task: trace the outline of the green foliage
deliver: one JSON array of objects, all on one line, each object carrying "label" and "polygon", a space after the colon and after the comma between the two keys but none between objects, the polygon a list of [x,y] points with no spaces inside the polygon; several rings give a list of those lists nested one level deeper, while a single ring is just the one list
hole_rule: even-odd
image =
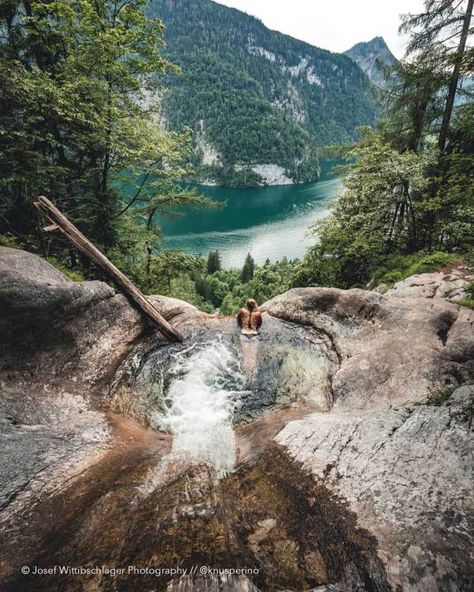
[{"label": "green foliage", "polygon": [[163,257],[155,262],[154,249],[161,236],[155,214],[177,216],[183,204],[194,207],[210,206],[212,202],[177,182],[188,174],[191,154],[189,133],[177,134],[164,131],[159,121],[158,75],[178,69],[161,57],[163,25],[160,20],[145,15],[145,0],[62,0],[30,2],[14,0],[0,10],[0,25],[3,35],[0,52],[0,233],[14,235],[21,246],[52,255],[73,269],[83,267],[87,276],[89,265],[59,233],[43,235],[40,229],[42,222],[31,204],[43,192],[95,243],[147,290],[153,285],[150,275],[155,265],[164,265],[164,274],[168,276]]},{"label": "green foliage", "polygon": [[255,262],[249,252],[247,255],[242,269],[240,278],[243,283],[248,283],[254,276],[255,266]]},{"label": "green foliage", "polygon": [[462,306],[472,309],[474,309],[474,298],[466,298],[468,299],[464,299],[457,301],[456,302],[456,303]]},{"label": "green foliage", "polygon": [[417,151],[423,148],[427,130],[431,130],[438,120],[442,111],[442,103],[440,91],[444,81],[444,73],[439,71],[436,62],[436,56],[427,55],[414,61],[404,62],[397,62],[390,68],[386,69],[386,75],[391,82],[390,87],[390,92],[381,92],[381,99],[385,106],[387,116],[382,125],[386,136],[390,139],[391,145],[401,151],[408,150]]},{"label": "green foliage", "polygon": [[8,247],[13,248],[20,248],[21,246],[19,241],[14,235],[7,233],[3,234],[0,234],[0,246]]},{"label": "green foliage", "polygon": [[[295,262],[288,262],[285,258],[280,262],[264,264],[264,266],[254,265],[253,277],[244,282],[241,277],[242,272],[236,269],[221,269],[211,274],[207,272],[207,266],[202,258],[194,258],[194,264],[189,265],[188,271],[181,274],[181,279],[185,278],[186,291],[180,292],[177,283],[172,281],[170,291],[164,285],[162,293],[190,301],[203,310],[209,312],[215,309],[219,309],[221,314],[228,315],[235,314],[243,305],[248,298],[254,298],[261,303],[287,290],[289,286]],[[189,283],[192,279],[194,287],[194,292],[190,291]],[[192,292],[192,300],[188,299]]]},{"label": "green foliage", "polygon": [[427,273],[459,261],[459,256],[452,253],[436,252],[424,257],[410,269],[410,274],[421,273]]},{"label": "green foliage", "polygon": [[[151,100],[145,106],[145,99],[152,97],[156,74],[172,67],[159,56],[163,26],[159,20],[146,17],[143,12],[144,0],[107,1],[77,0],[38,1],[32,4],[17,0],[0,14],[0,24],[6,36],[0,47],[0,104],[2,116],[0,123],[0,183],[9,220],[15,233],[21,235],[33,232],[37,219],[32,209],[32,202],[39,193],[47,193],[93,239],[104,245],[112,245],[115,239],[113,219],[118,200],[112,183],[116,175],[135,166],[147,168],[147,163],[161,162],[177,140],[161,132],[150,116],[157,109]],[[53,244],[48,248],[59,251],[59,244]]]},{"label": "green foliage", "polygon": [[460,262],[459,256],[453,253],[439,252],[435,252],[426,256],[420,253],[409,255],[396,255],[388,257],[377,269],[373,274],[369,284],[375,286],[381,283],[385,283],[391,285],[408,277],[415,274],[426,273],[432,272],[449,265]]},{"label": "green foliage", "polygon": [[433,154],[429,151],[421,155],[411,152],[397,152],[381,135],[365,129],[364,138],[348,152],[347,156],[352,162],[346,169],[343,192],[335,205],[333,213],[316,225],[315,232],[319,239],[318,244],[312,248],[296,272],[295,283],[326,285],[338,285],[342,287],[365,284],[371,275],[393,251],[408,252],[417,250],[421,223],[418,214],[418,205],[423,199],[428,182],[424,173],[433,160]]},{"label": "green foliage", "polygon": [[45,259],[54,267],[72,281],[81,282],[86,280],[86,278],[83,274],[80,269],[73,269],[64,264],[64,263],[55,257],[50,256]]},{"label": "green foliage", "polygon": [[[454,263],[459,255],[474,250],[474,109],[469,97],[449,115],[449,131],[442,143],[437,139],[443,97],[447,92],[453,53],[449,51],[443,68],[434,52],[435,68],[429,66],[429,34],[421,56],[399,66],[391,101],[387,101],[389,119],[375,131],[365,129],[359,142],[348,150],[343,192],[331,215],[316,225],[317,243],[302,261],[255,264],[250,254],[241,270],[222,270],[217,251],[206,260],[178,251],[160,250],[158,216],[180,216],[183,207],[210,207],[214,204],[179,181],[194,176],[191,160],[199,167],[198,176],[233,185],[250,185],[263,182],[253,164],[278,163],[294,181],[309,181],[318,175],[317,149],[322,145],[354,141],[356,124],[374,121],[375,107],[366,76],[349,58],[323,51],[269,30],[257,20],[206,0],[159,0],[145,10],[145,0],[46,0],[30,3],[23,0],[11,0],[0,7],[0,243],[43,251],[57,267],[70,269],[75,280],[90,276],[91,270],[61,235],[44,235],[32,203],[39,193],[46,193],[142,290],[182,298],[209,312],[218,307],[223,314],[234,314],[250,296],[262,302],[295,285],[365,286],[368,281],[393,283],[404,277]],[[160,126],[159,83],[165,86],[164,108],[169,131]],[[214,147],[218,163],[204,165],[203,156]],[[169,46],[163,50],[163,24],[155,13],[166,19]],[[176,60],[184,70],[180,76],[167,59]],[[193,133],[198,153],[190,145]],[[460,303],[470,307],[474,297]]]},{"label": "green foliage", "polygon": [[[292,285],[335,285],[343,287],[364,286],[372,276],[378,281],[392,283],[414,273],[421,273],[451,263],[462,254],[472,250],[474,233],[473,166],[474,122],[472,105],[466,104],[459,107],[450,136],[451,152],[441,155],[428,141],[417,151],[399,148],[385,125],[377,132],[366,131],[362,140],[346,153],[350,163],[345,169],[344,189],[330,216],[315,226],[315,233],[319,241],[296,268]],[[416,254],[414,259],[405,258]],[[418,265],[411,265],[421,259]]]},{"label": "green foliage", "polygon": [[450,399],[451,395],[453,394],[456,389],[458,385],[452,384],[453,385],[448,385],[442,389],[437,391],[434,390],[430,392],[430,394],[425,404],[433,406],[440,406]]},{"label": "green foliage", "polygon": [[350,163],[344,179],[344,191],[336,204],[333,214],[318,224],[315,231],[320,241],[296,268],[293,284],[312,284],[350,286],[363,285],[372,277],[372,284],[381,281],[392,283],[412,274],[428,271],[454,262],[457,255],[472,252],[474,245],[474,111],[472,91],[460,92],[461,77],[472,74],[472,49],[465,45],[473,4],[426,0],[422,13],[403,17],[402,30],[409,35],[408,55],[410,59],[395,65],[388,74],[389,89],[383,92],[387,118],[374,132],[366,131],[362,140],[346,153]]},{"label": "green foliage", "polygon": [[[437,88],[443,87],[443,107],[441,117],[437,118],[436,127],[440,121],[439,131],[437,130],[437,144],[441,153],[450,152],[448,139],[453,111],[462,76],[472,76],[472,65],[473,51],[467,42],[469,37],[473,8],[473,4],[471,0],[467,2],[456,2],[448,0],[425,0],[423,9],[420,13],[404,15],[400,29],[404,33],[408,33],[410,37],[406,52],[406,57],[415,56],[415,63],[429,63],[428,77],[437,77],[442,81]],[[434,88],[434,92],[438,94],[438,89]]]},{"label": "green foliage", "polygon": [[474,301],[474,282],[471,282],[465,286],[464,290]]},{"label": "green foliage", "polygon": [[205,312],[209,313],[213,312],[214,307],[211,303],[207,302],[197,293],[194,282],[189,275],[181,275],[180,277],[176,277],[171,280],[171,285],[170,290],[166,292],[167,296],[178,298],[187,302],[195,306]]},{"label": "green foliage", "polygon": [[[178,130],[188,127],[195,131],[197,152],[196,164],[202,164],[203,147],[210,144],[217,152],[220,165],[203,167],[199,172],[200,178],[213,178],[220,184],[247,186],[259,184],[260,178],[248,165],[272,163],[282,166],[295,181],[311,181],[317,179],[319,172],[316,147],[337,142],[348,142],[356,137],[355,126],[373,123],[376,111],[376,102],[371,92],[368,79],[354,62],[345,56],[328,52],[268,29],[257,19],[207,0],[156,0],[150,7],[151,14],[162,18],[166,26],[165,38],[167,42],[166,56],[182,67],[182,75],[167,78],[163,105],[170,128]],[[302,60],[307,60],[306,66],[301,67]]]},{"label": "green foliage", "polygon": [[209,253],[207,261],[207,273],[212,274],[221,269],[220,255],[218,250],[216,250],[209,252]]}]

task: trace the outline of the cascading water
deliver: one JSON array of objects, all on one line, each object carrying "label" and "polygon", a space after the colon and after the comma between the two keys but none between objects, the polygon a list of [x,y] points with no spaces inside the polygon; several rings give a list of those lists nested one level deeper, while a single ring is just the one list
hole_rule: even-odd
[{"label": "cascading water", "polygon": [[170,432],[174,435],[171,453],[164,458],[144,487],[140,488],[142,493],[147,494],[154,490],[171,466],[205,464],[211,468],[217,478],[221,478],[234,468],[237,453],[235,436],[232,424],[234,414],[240,403],[243,394],[248,394],[245,388],[245,376],[242,371],[235,352],[227,345],[219,342],[198,345],[195,352],[190,355],[188,349],[174,355],[175,361],[168,373],[173,377],[166,394],[161,410],[154,413],[151,418],[152,427]]}]

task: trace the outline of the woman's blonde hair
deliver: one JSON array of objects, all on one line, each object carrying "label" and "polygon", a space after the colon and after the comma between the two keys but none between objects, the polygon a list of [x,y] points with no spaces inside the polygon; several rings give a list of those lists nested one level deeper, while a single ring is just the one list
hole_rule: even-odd
[{"label": "woman's blonde hair", "polygon": [[246,305],[249,311],[253,311],[257,309],[258,307],[257,302],[253,299],[248,299],[246,303]]}]

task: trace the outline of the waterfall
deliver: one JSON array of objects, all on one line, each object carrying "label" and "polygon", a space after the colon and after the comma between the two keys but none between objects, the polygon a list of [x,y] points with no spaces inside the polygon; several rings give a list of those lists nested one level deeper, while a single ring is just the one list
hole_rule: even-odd
[{"label": "waterfall", "polygon": [[234,468],[237,453],[235,436],[232,424],[234,414],[245,391],[245,377],[235,352],[221,341],[193,346],[196,351],[189,356],[189,349],[175,354],[175,363],[170,367],[171,382],[167,390],[162,408],[152,415],[152,427],[171,432],[173,436],[172,450],[160,463],[147,483],[141,490],[146,495],[156,488],[163,479],[165,473],[175,466],[205,464],[212,469],[217,478],[221,478]]}]

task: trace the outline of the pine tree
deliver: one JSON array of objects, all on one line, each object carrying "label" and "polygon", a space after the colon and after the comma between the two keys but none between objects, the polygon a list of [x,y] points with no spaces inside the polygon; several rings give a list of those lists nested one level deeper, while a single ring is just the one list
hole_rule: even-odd
[{"label": "pine tree", "polygon": [[255,269],[255,262],[250,253],[248,253],[243,266],[241,273],[241,281],[244,283],[248,283],[253,278]]},{"label": "pine tree", "polygon": [[434,125],[440,118],[442,111],[440,96],[440,90],[444,82],[444,74],[439,72],[438,63],[429,56],[424,56],[412,61],[402,62],[383,68],[388,86],[378,92],[386,109],[386,119],[384,123],[384,129],[393,146],[402,151],[407,150],[417,151],[421,148],[425,138],[432,130]]},{"label": "pine tree", "polygon": [[449,72],[446,81],[447,90],[438,139],[438,146],[441,152],[445,151],[456,96],[462,76],[466,74],[472,66],[472,49],[467,49],[467,40],[471,31],[470,26],[474,4],[474,0],[425,0],[425,9],[422,13],[405,15],[400,29],[402,33],[410,32],[411,38],[407,48],[407,56],[416,56],[422,60],[430,59],[437,62],[435,67],[441,72]]},{"label": "pine tree", "polygon": [[221,270],[221,268],[220,255],[218,250],[213,250],[215,251],[210,251],[208,256],[207,263],[207,271],[209,274],[213,274],[216,272]]}]

